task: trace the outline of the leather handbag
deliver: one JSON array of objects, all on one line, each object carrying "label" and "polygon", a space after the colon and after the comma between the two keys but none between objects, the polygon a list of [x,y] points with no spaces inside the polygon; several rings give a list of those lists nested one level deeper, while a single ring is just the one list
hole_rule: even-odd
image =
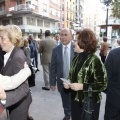
[{"label": "leather handbag", "polygon": [[28,81],[29,88],[30,87],[34,87],[35,85],[35,74],[33,69],[31,65],[29,67],[31,71],[31,76],[29,76]]},{"label": "leather handbag", "polygon": [[92,87],[93,86],[89,85],[88,92],[88,96],[89,97],[85,98],[83,105],[83,108],[81,118],[81,120],[95,120],[94,107],[93,106],[92,93]]}]

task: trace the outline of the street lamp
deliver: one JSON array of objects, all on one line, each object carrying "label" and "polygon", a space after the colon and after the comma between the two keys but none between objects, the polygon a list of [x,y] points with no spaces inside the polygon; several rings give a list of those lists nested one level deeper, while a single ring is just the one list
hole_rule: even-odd
[{"label": "street lamp", "polygon": [[106,30],[105,34],[107,37],[107,32],[108,20],[108,8],[112,2],[112,0],[100,0],[100,2],[104,4],[104,6],[105,4],[107,9],[106,18]]}]

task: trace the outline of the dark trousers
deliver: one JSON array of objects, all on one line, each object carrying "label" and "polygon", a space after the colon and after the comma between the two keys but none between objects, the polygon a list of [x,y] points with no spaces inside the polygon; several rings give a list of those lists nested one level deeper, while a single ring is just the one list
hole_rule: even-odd
[{"label": "dark trousers", "polygon": [[38,54],[36,53],[34,57],[35,61],[35,65],[37,69],[38,67]]},{"label": "dark trousers", "polygon": [[62,100],[63,107],[65,116],[66,118],[70,118],[71,116],[71,97],[70,90],[65,89],[63,88],[60,92],[60,93]]},{"label": "dark trousers", "polygon": [[[76,101],[72,100],[71,101],[71,112],[72,120],[81,120],[82,110],[83,109],[83,105]],[[95,103],[94,106],[94,111],[96,112],[94,112],[96,120],[98,120],[99,116],[100,103]]]},{"label": "dark trousers", "polygon": [[106,57],[107,56],[101,56],[101,60],[103,63],[104,65]]}]

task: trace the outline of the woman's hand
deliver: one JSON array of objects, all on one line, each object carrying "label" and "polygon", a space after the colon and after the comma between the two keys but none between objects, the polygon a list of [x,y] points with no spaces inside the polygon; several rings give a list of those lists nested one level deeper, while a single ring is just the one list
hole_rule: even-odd
[{"label": "woman's hand", "polygon": [[72,90],[76,91],[83,90],[83,84],[81,83],[73,83],[69,85]]},{"label": "woman's hand", "polygon": [[70,84],[69,85],[63,82],[63,85],[65,89],[69,89],[71,87],[69,86]]}]

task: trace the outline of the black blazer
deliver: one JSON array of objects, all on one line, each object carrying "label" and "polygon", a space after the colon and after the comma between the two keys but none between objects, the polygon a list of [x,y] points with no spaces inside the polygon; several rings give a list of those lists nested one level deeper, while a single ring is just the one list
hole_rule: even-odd
[{"label": "black blazer", "polygon": [[4,58],[3,53],[1,47],[0,48],[0,72],[1,70],[1,69],[4,63],[4,61],[2,60],[4,60],[3,56]]},{"label": "black blazer", "polygon": [[[107,100],[110,100],[108,101],[113,103],[111,104],[114,104],[117,108],[120,100],[120,47],[115,49],[114,49],[110,51],[105,62],[105,66],[107,71],[108,79],[108,83],[106,95],[107,95]],[[114,99],[114,103],[113,101]]]}]

